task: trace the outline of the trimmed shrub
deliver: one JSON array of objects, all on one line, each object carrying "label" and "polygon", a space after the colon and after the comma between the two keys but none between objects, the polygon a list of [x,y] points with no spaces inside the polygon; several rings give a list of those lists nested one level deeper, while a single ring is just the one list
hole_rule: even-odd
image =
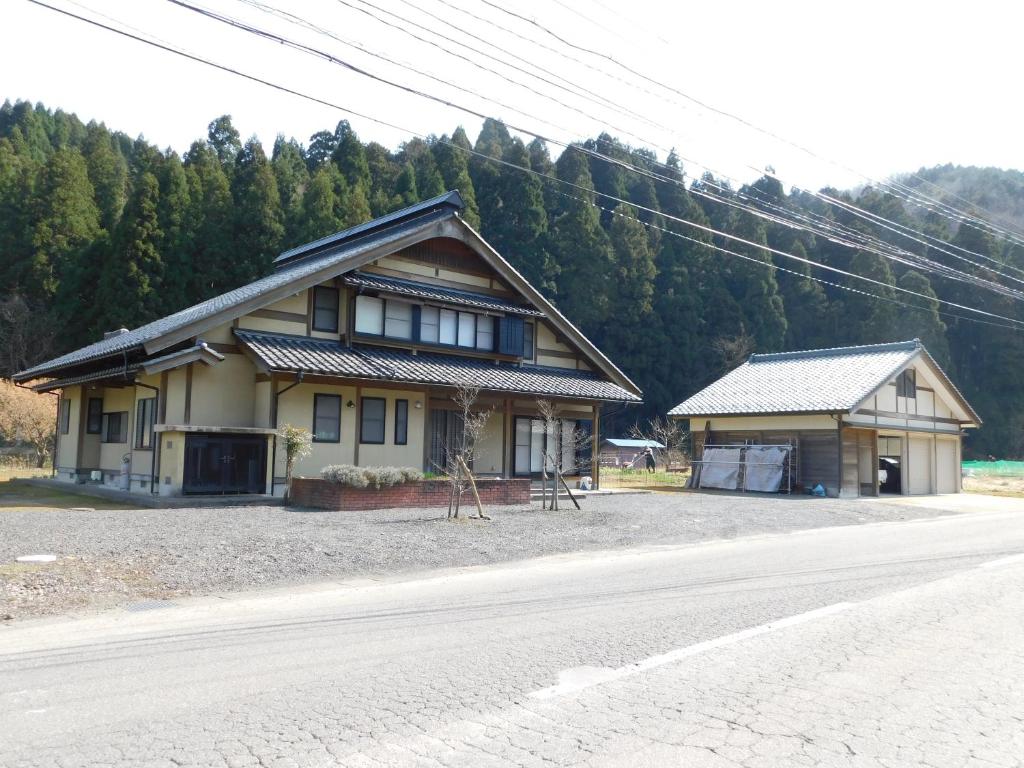
[{"label": "trimmed shrub", "polygon": [[366,467],[359,467],[352,465],[343,464],[341,465],[329,465],[321,470],[322,479],[337,484],[355,488],[362,488],[371,487],[377,489],[395,486],[402,483],[415,482],[423,479],[423,473],[419,470],[411,467],[403,468],[386,466]]},{"label": "trimmed shrub", "polygon": [[342,464],[338,465],[331,465],[324,467],[321,471],[321,478],[330,482],[355,488],[365,488],[368,484],[362,468],[357,467],[353,465]]},{"label": "trimmed shrub", "polygon": [[378,489],[395,485],[404,482],[404,478],[401,469],[396,467],[382,466],[364,468],[364,476],[369,486]]},{"label": "trimmed shrub", "polygon": [[403,482],[416,482],[424,479],[424,474],[421,470],[411,467],[405,467],[400,470],[403,476]]}]

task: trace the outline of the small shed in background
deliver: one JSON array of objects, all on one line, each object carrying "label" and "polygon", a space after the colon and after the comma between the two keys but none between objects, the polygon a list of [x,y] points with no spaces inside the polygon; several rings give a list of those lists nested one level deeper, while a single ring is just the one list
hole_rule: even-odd
[{"label": "small shed in background", "polygon": [[643,439],[607,438],[600,445],[600,458],[601,466],[610,467],[619,467],[630,464],[638,454],[641,454],[649,447],[656,451],[664,450],[665,446],[659,441]]}]

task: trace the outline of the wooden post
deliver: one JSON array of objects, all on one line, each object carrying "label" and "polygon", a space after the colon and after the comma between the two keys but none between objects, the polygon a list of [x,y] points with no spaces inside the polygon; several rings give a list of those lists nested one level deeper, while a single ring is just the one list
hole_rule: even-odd
[{"label": "wooden post", "polygon": [[458,456],[458,462],[461,470],[465,475],[469,483],[477,507],[479,519],[489,519],[484,515],[481,502],[475,482],[475,480],[467,465],[461,456]]},{"label": "wooden post", "polygon": [[505,478],[512,478],[513,474],[514,444],[515,437],[513,428],[514,424],[512,414],[512,400],[506,398],[503,403],[504,407],[503,416],[503,442],[502,465],[502,473]]}]

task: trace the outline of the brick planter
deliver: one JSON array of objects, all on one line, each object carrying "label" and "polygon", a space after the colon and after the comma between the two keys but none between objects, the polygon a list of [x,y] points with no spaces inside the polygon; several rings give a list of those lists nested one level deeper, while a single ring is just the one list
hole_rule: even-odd
[{"label": "brick planter", "polygon": [[[446,480],[426,480],[401,484],[381,489],[348,487],[317,478],[292,478],[290,503],[295,505],[334,510],[365,510],[395,508],[448,507],[450,486]],[[529,505],[531,480],[524,478],[518,479],[477,479],[476,482],[482,505]],[[465,509],[473,509],[475,505],[470,489],[463,494],[461,505]]]}]

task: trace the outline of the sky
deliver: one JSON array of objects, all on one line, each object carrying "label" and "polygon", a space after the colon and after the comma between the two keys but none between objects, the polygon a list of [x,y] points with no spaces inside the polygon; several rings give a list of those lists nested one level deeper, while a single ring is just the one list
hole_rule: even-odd
[{"label": "sky", "polygon": [[[4,45],[0,47],[0,99],[40,101],[180,152],[204,135],[211,119],[229,113],[243,138],[256,134],[269,149],[277,133],[306,142],[311,134],[347,118],[363,141],[376,140],[393,149],[414,135],[445,134],[462,124],[474,140],[484,115],[503,118],[527,141],[541,134],[556,157],[562,143],[607,133],[664,157],[675,147],[689,177],[708,170],[742,184],[770,166],[787,186],[845,188],[944,163],[1024,169],[1019,130],[1024,111],[1017,96],[1021,4],[1001,2],[826,2],[722,0],[702,3],[598,0],[345,0],[188,0],[191,4],[320,52],[316,56],[235,28],[166,0],[44,0],[54,6],[197,55],[332,104],[315,103],[110,33],[22,0],[6,0],[3,13]],[[447,106],[361,75],[338,61],[466,108]]]}]

